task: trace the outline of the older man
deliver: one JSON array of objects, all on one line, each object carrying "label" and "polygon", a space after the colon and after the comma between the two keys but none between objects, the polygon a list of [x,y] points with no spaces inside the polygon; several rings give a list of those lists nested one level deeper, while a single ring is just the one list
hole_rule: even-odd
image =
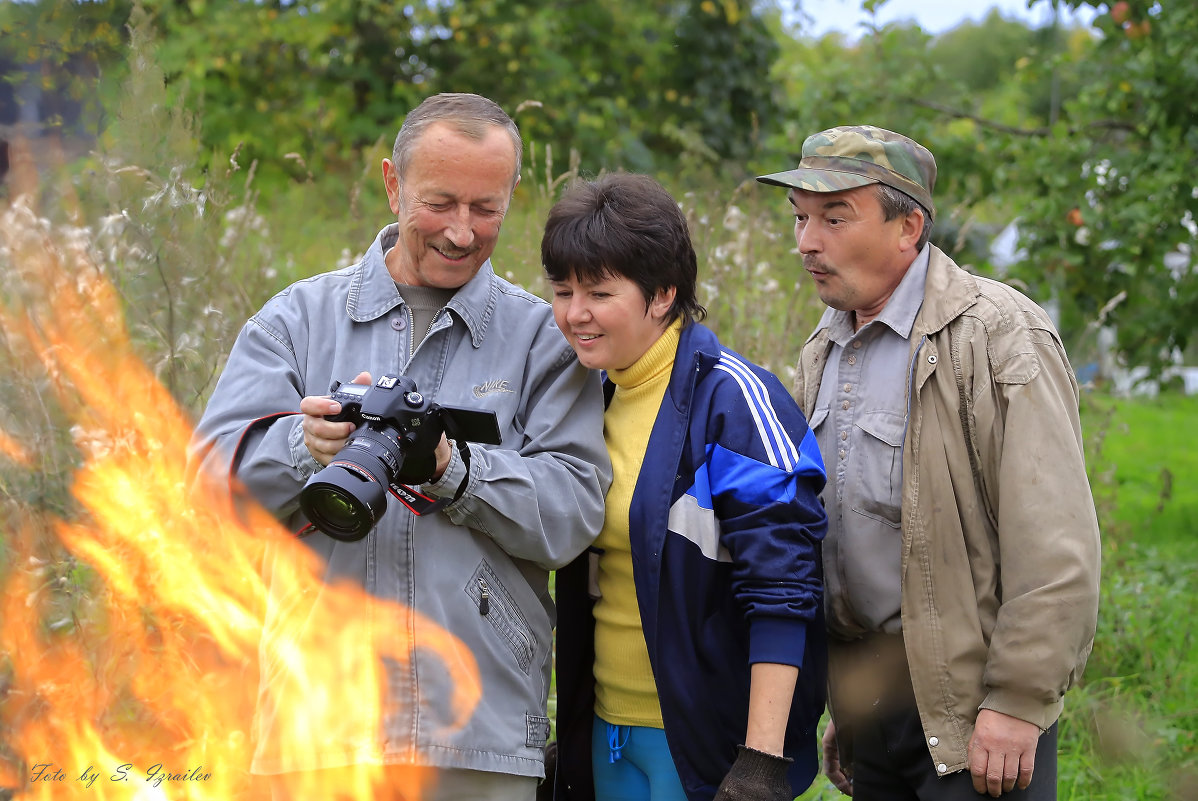
[{"label": "older man", "polygon": [[1083,461],[1076,379],[1048,315],[1027,298],[1001,283],[969,274],[929,242],[936,166],[931,152],[906,136],[871,126],[845,126],[818,133],[806,139],[798,167],[757,180],[788,188],[803,265],[828,309],[799,355],[795,395],[817,435],[830,479],[823,494],[830,520],[824,552],[832,723],[824,737],[825,771],[839,789],[859,799],[964,799],[983,794],[1055,799],[1056,726],[1064,694],[1082,672],[1096,627],[1100,549],[1097,521]]},{"label": "older man", "polygon": [[[495,103],[473,94],[432,96],[408,114],[381,172],[395,222],[383,229],[358,264],[292,284],[246,323],[197,430],[197,447],[210,471],[233,475],[323,558],[327,582],[350,579],[378,597],[402,603],[463,641],[477,661],[482,696],[465,726],[444,726],[452,690],[444,666],[421,639],[417,617],[403,618],[412,629],[388,634],[408,647],[407,659],[388,660],[383,724],[373,744],[339,742],[318,731],[301,760],[281,746],[280,704],[304,702],[278,685],[284,672],[276,655],[264,650],[253,771],[272,776],[275,798],[299,797],[295,774],[344,770],[369,753],[388,767],[390,786],[374,798],[532,799],[543,770],[554,609],[548,590],[548,571],[571,561],[589,545],[603,523],[603,497],[611,474],[602,434],[602,401],[597,375],[582,367],[557,328],[548,304],[496,276],[489,261],[519,177],[522,146],[515,124]],[[388,376],[405,376],[437,404],[495,412],[501,440],[496,447],[440,437],[430,473],[395,495],[368,534],[332,537],[312,529],[300,506],[301,487],[344,449],[355,422],[329,420],[342,406],[326,395],[332,382],[350,380],[387,389]]]}]

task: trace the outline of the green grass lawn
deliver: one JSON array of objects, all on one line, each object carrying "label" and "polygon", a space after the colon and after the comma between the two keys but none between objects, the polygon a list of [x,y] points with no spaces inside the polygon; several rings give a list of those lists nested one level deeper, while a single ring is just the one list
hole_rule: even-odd
[{"label": "green grass lawn", "polygon": [[1104,396],[1087,396],[1083,404],[1083,423],[1088,445],[1090,470],[1095,493],[1104,515],[1104,533],[1119,543],[1157,546],[1193,558],[1198,541],[1198,447],[1198,397],[1167,394],[1153,399],[1117,400]]}]

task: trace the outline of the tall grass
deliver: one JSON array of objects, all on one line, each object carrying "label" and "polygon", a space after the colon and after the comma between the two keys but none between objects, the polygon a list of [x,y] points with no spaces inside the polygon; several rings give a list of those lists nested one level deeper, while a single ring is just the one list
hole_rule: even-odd
[{"label": "tall grass", "polygon": [[1155,399],[1117,399],[1090,395],[1083,406],[1083,420],[1089,432],[1089,470],[1104,533],[1104,558],[1098,634],[1082,686],[1067,699],[1067,713],[1062,726],[1062,746],[1071,757],[1062,761],[1060,797],[1082,799],[1198,799],[1198,626],[1192,613],[1198,590],[1198,484],[1198,457],[1191,444],[1198,435],[1198,398],[1167,394]]}]

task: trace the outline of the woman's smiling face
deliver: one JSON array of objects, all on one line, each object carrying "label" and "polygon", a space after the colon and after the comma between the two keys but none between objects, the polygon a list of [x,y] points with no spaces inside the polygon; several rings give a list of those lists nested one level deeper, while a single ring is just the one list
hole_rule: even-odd
[{"label": "woman's smiling face", "polygon": [[658,293],[648,304],[640,287],[626,276],[612,274],[593,282],[582,282],[572,275],[564,280],[551,282],[553,294],[552,303],[555,321],[577,354],[581,364],[591,369],[620,370],[632,366],[661,336],[668,324],[668,313],[675,295],[674,288]]}]

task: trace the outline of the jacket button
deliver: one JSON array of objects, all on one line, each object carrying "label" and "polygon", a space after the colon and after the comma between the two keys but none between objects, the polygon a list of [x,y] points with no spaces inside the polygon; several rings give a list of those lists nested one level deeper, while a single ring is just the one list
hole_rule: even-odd
[{"label": "jacket button", "polygon": [[937,363],[937,356],[934,354],[929,354],[927,360],[929,364],[934,365]]},{"label": "jacket button", "polygon": [[947,772],[947,765],[944,763],[940,763],[936,766],[937,768],[937,772],[942,774]]},{"label": "jacket button", "polygon": [[391,326],[394,330],[399,331],[403,330],[406,326],[406,321],[401,317],[394,317],[391,321]]},{"label": "jacket button", "polygon": [[934,747],[938,746],[939,741],[938,738],[939,737],[931,736],[928,741],[930,746]]}]

